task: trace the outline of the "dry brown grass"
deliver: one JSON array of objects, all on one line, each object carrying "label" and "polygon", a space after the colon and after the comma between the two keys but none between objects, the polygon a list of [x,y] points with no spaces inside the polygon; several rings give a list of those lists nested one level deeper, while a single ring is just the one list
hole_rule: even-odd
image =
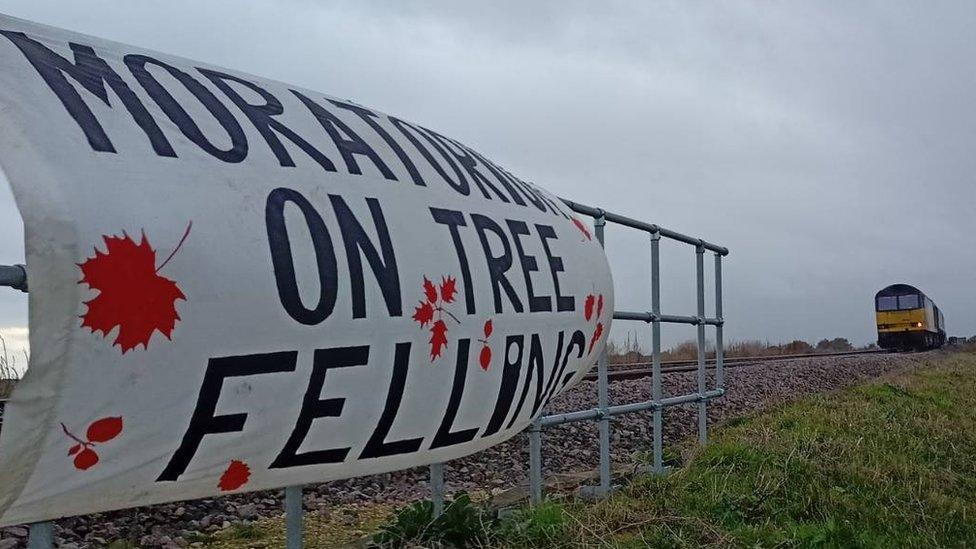
[{"label": "dry brown grass", "polygon": [[[12,391],[14,386],[20,377],[18,365],[17,357],[9,352],[5,341],[1,333],[0,336],[0,398],[7,398]],[[23,367],[26,367],[27,361],[27,356],[25,352]]]}]

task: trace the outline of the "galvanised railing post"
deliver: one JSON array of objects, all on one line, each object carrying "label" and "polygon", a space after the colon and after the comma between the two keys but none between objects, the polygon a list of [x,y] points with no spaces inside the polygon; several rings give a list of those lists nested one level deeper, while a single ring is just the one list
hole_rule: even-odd
[{"label": "galvanised railing post", "polygon": [[725,381],[724,376],[724,350],[723,329],[724,325],[722,295],[722,257],[720,253],[714,253],[715,303],[715,316],[718,321],[716,328],[716,338],[715,383],[716,389],[723,390]]},{"label": "galvanised railing post", "polygon": [[53,523],[49,521],[45,522],[34,523],[29,526],[29,530],[28,549],[53,549]]},{"label": "galvanised railing post", "polygon": [[698,407],[698,423],[699,439],[701,443],[707,442],[707,402],[704,397],[706,390],[706,372],[705,367],[706,359],[705,336],[705,307],[704,284],[704,247],[700,243],[696,248],[697,286],[697,354],[698,358],[697,383],[699,396]]},{"label": "galvanised railing post", "polygon": [[541,426],[538,418],[532,422],[529,428],[529,488],[530,504],[536,505],[542,502],[543,492],[542,467],[541,460]]},{"label": "galvanised railing post", "polygon": [[444,507],[444,463],[435,463],[430,465],[430,478],[431,498],[433,505],[433,516],[438,517],[443,513]]},{"label": "galvanised railing post", "polygon": [[[608,387],[608,358],[605,346],[598,360],[598,405],[601,415],[599,423],[600,457],[600,483],[595,495],[602,497],[610,492],[611,485],[610,418],[608,411],[609,406]],[[605,247],[605,232],[606,218],[602,215],[594,220],[595,233],[601,247]]]},{"label": "galvanised railing post", "polygon": [[[660,298],[660,280],[659,247],[661,236],[659,232],[651,232],[651,294],[653,319],[652,320],[652,400],[659,403],[662,398],[661,367],[661,327],[660,318],[661,311]],[[653,471],[657,473],[663,472],[663,410],[657,406],[653,411]]]},{"label": "galvanised railing post", "polygon": [[302,485],[290,486],[285,488],[285,511],[286,533],[286,549],[301,549],[303,545],[303,516]]}]

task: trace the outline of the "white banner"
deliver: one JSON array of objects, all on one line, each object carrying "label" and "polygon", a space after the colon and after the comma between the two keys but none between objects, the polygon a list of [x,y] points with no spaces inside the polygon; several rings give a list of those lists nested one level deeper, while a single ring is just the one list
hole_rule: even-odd
[{"label": "white banner", "polygon": [[30,369],[7,405],[0,440],[0,526],[170,501],[367,475],[457,458],[499,443],[526,427],[551,399],[583,376],[603,349],[613,310],[612,280],[605,256],[590,227],[554,196],[517,178],[455,139],[350,102],[284,84],[0,15],[0,169],[12,188],[25,224],[30,297]]}]

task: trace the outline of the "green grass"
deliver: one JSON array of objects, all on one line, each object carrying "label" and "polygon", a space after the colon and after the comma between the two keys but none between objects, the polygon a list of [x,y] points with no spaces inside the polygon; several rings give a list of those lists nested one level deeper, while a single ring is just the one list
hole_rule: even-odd
[{"label": "green grass", "polygon": [[641,477],[613,497],[598,503],[547,504],[503,521],[493,545],[516,547],[693,547],[706,546],[763,547],[976,547],[976,354],[960,353],[937,358],[923,369],[832,394],[810,398],[715,429],[708,447],[684,446],[683,467],[664,477]]}]

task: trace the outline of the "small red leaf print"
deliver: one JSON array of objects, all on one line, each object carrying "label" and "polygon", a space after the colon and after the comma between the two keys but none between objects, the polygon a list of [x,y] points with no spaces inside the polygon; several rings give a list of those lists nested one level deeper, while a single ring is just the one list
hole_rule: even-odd
[{"label": "small red leaf print", "polygon": [[604,302],[603,294],[599,294],[597,304],[597,317],[599,318],[602,314]]},{"label": "small red leaf print", "polygon": [[146,349],[154,332],[158,331],[169,339],[179,317],[175,307],[176,300],[186,300],[185,296],[174,281],[158,275],[158,271],[173,257],[188,235],[192,222],[175,250],[160,266],[156,266],[156,252],[151,246],[144,233],[138,245],[130,236],[104,236],[106,253],[95,248],[95,255],[79,265],[83,275],[78,284],[87,284],[91,289],[99,292],[95,298],[85,302],[87,310],[82,317],[82,326],[90,328],[93,333],[101,331],[106,338],[115,327],[119,328],[113,345],[120,345],[123,354],[141,344]]},{"label": "small red leaf print", "polygon": [[225,471],[221,476],[219,480],[218,487],[221,491],[230,491],[235,490],[246,484],[250,476],[250,467],[245,463],[238,460],[232,460]]},{"label": "small red leaf print", "polygon": [[442,282],[440,286],[440,292],[442,299],[445,303],[452,303],[456,293],[456,279],[450,276],[444,277],[442,275]]},{"label": "small red leaf print", "polygon": [[82,449],[82,445],[80,444],[75,444],[69,449],[68,456],[69,456],[73,455],[77,453]]},{"label": "small red leaf print", "polygon": [[441,356],[444,346],[446,346],[448,341],[446,335],[448,331],[446,323],[442,320],[437,320],[433,325],[431,329],[431,338],[429,341],[431,345],[431,361]]},{"label": "small red leaf print", "polygon": [[80,470],[86,470],[98,463],[99,458],[96,452],[88,448],[86,448],[75,455],[73,462],[75,467]]},{"label": "small red leaf print", "polygon": [[591,235],[586,225],[574,216],[571,218],[574,224],[583,234],[587,240],[591,240]]},{"label": "small red leaf print", "polygon": [[432,304],[436,302],[438,298],[438,294],[436,286],[425,276],[424,278],[423,285],[425,296],[428,302]]},{"label": "small red leaf print", "polygon": [[584,316],[586,321],[590,321],[593,314],[594,302],[594,297],[591,293],[585,297],[584,312]]},{"label": "small red leaf print", "polygon": [[433,319],[434,311],[433,305],[429,302],[420,302],[420,306],[416,307],[415,312],[412,318],[416,321],[420,323],[421,327],[423,327]]},{"label": "small red leaf print", "polygon": [[101,443],[106,442],[116,437],[122,431],[123,425],[122,417],[107,417],[98,420],[89,425],[86,435],[90,442],[97,442]]},{"label": "small red leaf print", "polygon": [[492,354],[490,347],[489,348],[486,344],[482,349],[479,356],[479,360],[481,368],[485,371],[489,370]]},{"label": "small red leaf print", "polygon": [[489,338],[493,331],[493,324],[491,318],[484,323],[484,327],[483,330],[485,338]]},{"label": "small red leaf print", "polygon": [[588,354],[592,353],[595,345],[602,335],[603,331],[603,326],[602,322],[596,324],[597,325],[591,340],[589,347]]}]

